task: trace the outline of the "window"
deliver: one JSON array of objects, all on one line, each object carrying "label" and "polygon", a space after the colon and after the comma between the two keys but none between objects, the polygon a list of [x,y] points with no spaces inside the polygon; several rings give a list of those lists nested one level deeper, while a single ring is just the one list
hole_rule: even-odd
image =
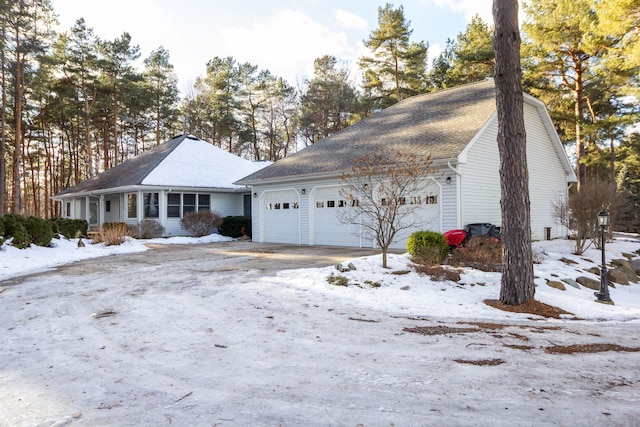
[{"label": "window", "polygon": [[167,196],[167,217],[172,218],[180,218],[181,198],[181,193],[169,193]]},{"label": "window", "polygon": [[144,218],[159,218],[159,193],[143,193],[144,205]]},{"label": "window", "polygon": [[347,204],[346,200],[339,200],[338,203],[338,207],[346,207],[347,205]]},{"label": "window", "polygon": [[359,206],[359,200],[357,199],[352,199],[351,202],[351,207],[355,207]]},{"label": "window", "polygon": [[316,207],[319,208],[324,208],[324,201],[317,201],[316,203]]},{"label": "window", "polygon": [[190,212],[195,212],[196,210],[196,194],[192,194],[187,193],[183,194],[183,216]]},{"label": "window", "polygon": [[335,206],[335,201],[331,200],[332,201],[327,201],[327,207],[330,208],[334,208]]},{"label": "window", "polygon": [[137,194],[133,193],[127,195],[127,217],[130,218],[137,218]]},{"label": "window", "polygon": [[72,203],[68,202],[66,204],[66,212],[65,216],[68,217],[72,216],[71,215],[71,204]]},{"label": "window", "polygon": [[266,209],[269,210],[273,209],[272,208],[272,204],[271,203],[267,203],[266,205]]},{"label": "window", "polygon": [[389,200],[386,198],[384,198],[381,200],[382,206],[389,206],[390,204]]},{"label": "window", "polygon": [[210,195],[208,194],[199,194],[198,197],[198,211],[210,211]]},{"label": "window", "polygon": [[398,204],[401,205],[405,205],[406,203],[406,198],[404,197],[400,197],[398,200]]},{"label": "window", "polygon": [[293,202],[292,205],[292,209],[299,209],[299,204],[297,202]]},{"label": "window", "polygon": [[422,203],[421,198],[421,196],[411,196],[410,200],[410,204],[415,205],[419,205]]},{"label": "window", "polygon": [[283,203],[282,208],[285,209],[289,209],[290,207],[290,203]]},{"label": "window", "polygon": [[437,204],[438,202],[438,196],[436,195],[428,195],[430,196],[426,196],[425,201],[426,204]]},{"label": "window", "polygon": [[174,193],[169,193],[167,196],[167,218],[179,218],[190,212],[201,211],[211,211],[211,198],[210,194]]},{"label": "window", "polygon": [[105,203],[105,210],[106,212],[110,212],[111,210],[111,200],[106,200]]},{"label": "window", "polygon": [[281,204],[279,203],[275,203],[274,208],[275,209],[279,210],[281,208]]}]

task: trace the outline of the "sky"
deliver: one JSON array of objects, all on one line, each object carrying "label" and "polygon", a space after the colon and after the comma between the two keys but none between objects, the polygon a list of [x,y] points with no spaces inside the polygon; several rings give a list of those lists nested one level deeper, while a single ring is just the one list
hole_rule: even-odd
[{"label": "sky", "polygon": [[[536,425],[635,426],[640,416],[640,335],[640,282],[609,289],[615,305],[597,303],[591,289],[566,285],[564,291],[545,285],[546,280],[564,280],[581,276],[598,277],[587,271],[598,264],[600,252],[591,246],[582,256],[571,255],[572,241],[556,240],[533,243],[540,263],[534,265],[537,300],[572,312],[557,320],[493,309],[483,302],[499,295],[500,274],[465,268],[459,282],[435,282],[411,270],[407,254],[390,254],[389,269],[381,269],[381,255],[345,259],[343,265],[353,264],[356,270],[340,273],[332,266],[283,270],[275,257],[272,271],[245,268],[261,252],[252,252],[251,242],[222,242],[222,236],[213,235],[198,239],[183,237],[145,241],[131,240],[120,246],[88,245],[78,249],[76,239],[55,239],[51,248],[18,249],[5,244],[0,247],[0,367],[0,426],[127,426],[150,425],[201,426],[418,426],[435,425],[515,427]],[[638,252],[640,240],[635,236],[607,243],[607,261]],[[348,279],[347,287],[329,284],[326,278],[339,273]],[[564,346],[584,348],[586,352],[556,354],[551,349]],[[171,252],[164,244],[209,243]],[[240,244],[235,259],[224,255]],[[55,266],[84,259],[68,269]],[[597,350],[612,345],[632,350]]]},{"label": "sky", "polygon": [[[313,60],[327,54],[346,62],[351,70],[357,69],[357,59],[368,52],[362,43],[378,25],[377,10],[387,2],[364,0],[271,0],[267,1],[247,0],[112,0],[105,2],[94,0],[53,0],[53,9],[58,16],[60,32],[71,28],[77,19],[83,17],[88,25],[100,39],[113,40],[125,31],[131,34],[133,44],[140,45],[141,61],[161,45],[168,50],[179,80],[179,88],[184,94],[197,77],[204,75],[207,62],[213,58],[231,56],[239,62],[248,62],[285,79],[294,86],[301,86],[313,73]],[[402,2],[389,2],[396,7],[403,6],[405,16],[413,30],[411,41],[424,41],[430,45],[429,58],[437,56],[446,45],[446,39],[453,39],[462,32],[475,14],[479,14],[487,23],[492,22],[491,11],[492,0],[406,0]]]}]

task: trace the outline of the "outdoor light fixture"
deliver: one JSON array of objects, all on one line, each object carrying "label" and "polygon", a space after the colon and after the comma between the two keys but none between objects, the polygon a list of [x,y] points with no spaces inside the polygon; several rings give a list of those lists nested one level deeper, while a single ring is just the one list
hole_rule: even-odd
[{"label": "outdoor light fixture", "polygon": [[302,188],[304,189],[301,189],[301,192],[303,195],[306,194],[306,189]]},{"label": "outdoor light fixture", "polygon": [[449,175],[446,179],[446,183],[449,184],[452,182],[452,179]]},{"label": "outdoor light fixture", "polygon": [[603,210],[598,215],[598,223],[601,229],[601,248],[602,264],[600,277],[601,279],[600,287],[600,291],[593,294],[597,297],[597,301],[607,303],[614,303],[610,298],[608,286],[608,271],[606,266],[605,251],[605,229],[608,223],[609,216],[607,212]]}]

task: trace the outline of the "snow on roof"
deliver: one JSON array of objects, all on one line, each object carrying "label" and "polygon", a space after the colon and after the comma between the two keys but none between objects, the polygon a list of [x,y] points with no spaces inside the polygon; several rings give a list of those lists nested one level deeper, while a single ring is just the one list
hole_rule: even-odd
[{"label": "snow on roof", "polygon": [[230,188],[241,187],[231,184],[245,176],[249,175],[271,163],[269,162],[254,162],[244,159],[212,145],[193,136],[189,136],[178,146],[153,170],[142,181],[142,185],[157,185],[195,187]]}]

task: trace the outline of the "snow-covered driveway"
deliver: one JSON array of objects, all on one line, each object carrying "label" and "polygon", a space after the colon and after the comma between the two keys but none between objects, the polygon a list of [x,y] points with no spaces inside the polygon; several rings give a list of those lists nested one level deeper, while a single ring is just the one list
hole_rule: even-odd
[{"label": "snow-covered driveway", "polygon": [[[331,287],[324,279],[333,268],[315,269],[316,283],[302,270],[279,271],[295,259],[310,267],[333,264],[343,254],[307,251],[298,247],[292,254],[274,247],[267,258],[250,253],[251,245],[238,242],[225,250],[222,244],[159,248],[141,253],[116,255],[61,267],[55,271],[4,281],[0,297],[0,426],[143,426],[347,426],[516,425],[631,426],[640,420],[640,351],[612,351],[596,353],[553,354],[554,347],[578,344],[615,344],[632,349],[640,348],[639,322],[604,322],[565,320],[531,320],[523,315],[461,318],[455,303],[448,308],[452,316],[399,309],[397,305],[372,304],[365,296],[383,289]],[[305,254],[319,263],[306,264]],[[304,276],[308,282],[292,280]]]}]

